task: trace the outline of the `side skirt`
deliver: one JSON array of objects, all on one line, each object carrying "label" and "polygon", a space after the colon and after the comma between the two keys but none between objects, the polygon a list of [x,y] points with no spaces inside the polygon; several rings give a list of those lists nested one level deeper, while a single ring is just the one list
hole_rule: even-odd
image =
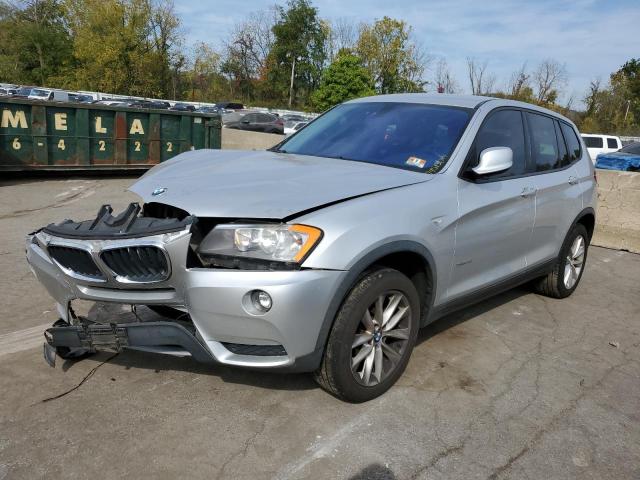
[{"label": "side skirt", "polygon": [[504,292],[547,274],[552,271],[558,259],[554,258],[545,262],[529,267],[522,271],[507,277],[494,283],[440,305],[434,306],[427,317],[426,321],[421,326],[423,327],[451,313],[482,301],[488,298]]}]

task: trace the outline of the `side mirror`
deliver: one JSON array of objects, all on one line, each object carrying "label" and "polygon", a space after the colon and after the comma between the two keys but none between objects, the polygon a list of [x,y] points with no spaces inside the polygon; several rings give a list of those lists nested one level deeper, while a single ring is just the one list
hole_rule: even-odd
[{"label": "side mirror", "polygon": [[511,148],[507,147],[490,147],[481,152],[479,161],[477,166],[471,169],[476,175],[485,175],[500,172],[509,169],[513,164],[513,152]]}]

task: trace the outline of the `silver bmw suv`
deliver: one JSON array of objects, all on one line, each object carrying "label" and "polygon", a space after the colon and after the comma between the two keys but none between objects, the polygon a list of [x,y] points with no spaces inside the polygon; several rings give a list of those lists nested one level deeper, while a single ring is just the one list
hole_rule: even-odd
[{"label": "silver bmw suv", "polygon": [[[268,151],[192,151],[152,168],[130,188],[142,198],[117,215],[105,204],[94,219],[51,224],[27,237],[27,257],[37,277],[57,302],[60,319],[45,332],[45,356],[52,365],[57,355],[66,359],[105,349],[137,348],[241,367],[312,372],[323,389],[352,403],[372,399],[391,387],[406,367],[420,328],[453,311],[529,281],[538,293],[557,298],[569,297],[581,279],[595,222],[595,179],[593,165],[573,123],[557,113],[525,103],[473,96],[403,94],[361,98],[335,107]],[[74,299],[147,307],[160,315],[119,323],[114,319],[100,322],[73,312]]]}]

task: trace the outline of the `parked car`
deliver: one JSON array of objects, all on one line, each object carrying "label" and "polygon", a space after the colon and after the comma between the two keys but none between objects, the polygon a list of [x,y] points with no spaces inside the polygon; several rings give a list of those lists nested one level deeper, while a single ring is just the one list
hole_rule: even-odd
[{"label": "parked car", "polygon": [[294,114],[286,114],[281,116],[285,122],[299,122],[308,121],[308,118],[304,117],[305,116]]},{"label": "parked car", "polygon": [[73,102],[82,103],[94,103],[94,98],[90,95],[86,94],[74,93],[69,93],[68,96],[69,101]]},{"label": "parked car", "polygon": [[[50,363],[101,348],[137,348],[234,366],[313,372],[320,386],[339,398],[355,402],[370,400],[388,390],[404,371],[418,336],[418,329],[451,312],[531,280],[538,293],[558,299],[571,295],[580,283],[595,222],[596,185],[593,165],[573,123],[555,112],[533,105],[495,98],[429,94],[402,94],[362,98],[335,107],[269,151],[202,150],[186,152],[153,168],[130,188],[145,203],[133,204],[116,217],[106,204],[91,221],[66,220],[45,227],[27,237],[27,258],[36,275],[56,301],[61,318],[45,332],[45,355]],[[150,306],[165,316],[154,322],[93,323],[70,308],[73,299]]]},{"label": "parked car", "polygon": [[582,134],[582,137],[587,147],[590,156],[594,164],[595,164],[597,156],[602,153],[607,153],[616,151],[622,148],[622,143],[620,138],[616,136],[593,134]]},{"label": "parked car", "polygon": [[1,89],[0,87],[0,95],[7,96],[13,96],[17,94],[18,90],[17,88],[6,87],[2,87]]},{"label": "parked car", "polygon": [[124,103],[120,100],[104,98],[103,98],[99,100],[95,100],[91,103],[98,105],[104,105],[111,106],[120,105]]},{"label": "parked car", "polygon": [[211,106],[202,106],[197,108],[196,108],[195,112],[197,113],[210,114],[217,114],[221,111],[217,107]]},{"label": "parked car", "polygon": [[309,123],[306,121],[297,121],[293,120],[295,121],[289,121],[285,122],[284,127],[284,134],[286,135],[290,135],[294,133]]},{"label": "parked car", "polygon": [[268,133],[284,134],[284,121],[276,115],[263,113],[250,113],[243,116],[238,120],[227,123],[225,127],[230,128]]},{"label": "parked car", "polygon": [[33,88],[28,95],[27,99],[36,100],[65,102],[69,102],[69,95],[66,91],[44,89],[38,88]]},{"label": "parked car", "polygon": [[174,111],[179,111],[192,112],[196,111],[196,107],[194,105],[183,103],[176,103],[171,107],[168,109]]},{"label": "parked car", "polygon": [[172,106],[169,102],[165,101],[135,100],[130,102],[126,102],[123,106],[127,106],[131,108],[150,109],[168,109]]},{"label": "parked car", "polygon": [[24,98],[28,98],[31,93],[31,92],[34,87],[26,86],[23,86],[19,87],[14,95],[14,96]]},{"label": "parked car", "polygon": [[640,171],[640,142],[635,142],[622,147],[619,151],[597,155],[596,168],[603,169],[627,171]]},{"label": "parked car", "polygon": [[246,108],[242,103],[234,102],[230,102],[224,101],[226,102],[220,102],[215,104],[216,107],[220,109],[235,110],[243,110]]}]

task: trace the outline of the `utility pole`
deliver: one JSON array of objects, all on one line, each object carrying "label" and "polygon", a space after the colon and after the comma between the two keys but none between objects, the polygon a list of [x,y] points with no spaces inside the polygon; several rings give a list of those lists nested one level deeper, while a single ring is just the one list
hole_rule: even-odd
[{"label": "utility pole", "polygon": [[295,55],[292,54],[292,65],[290,83],[289,96],[289,100],[288,105],[290,110],[292,106],[293,88],[294,83],[295,67],[296,59]]},{"label": "utility pole", "polygon": [[623,123],[626,124],[626,122],[629,110],[630,104],[630,100],[627,100],[627,104],[625,113]]}]

